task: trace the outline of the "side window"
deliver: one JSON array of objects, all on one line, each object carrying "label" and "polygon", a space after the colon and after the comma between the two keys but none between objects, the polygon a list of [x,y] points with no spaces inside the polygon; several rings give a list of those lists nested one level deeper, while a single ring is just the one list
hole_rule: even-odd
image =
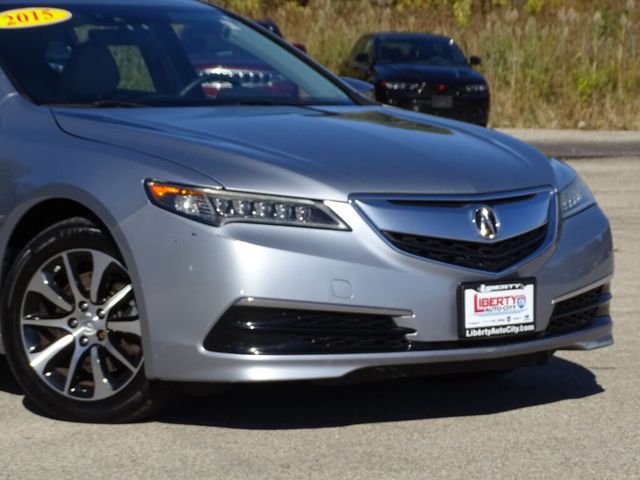
[{"label": "side window", "polygon": [[118,67],[120,75],[120,81],[118,85],[118,90],[129,90],[145,92],[155,92],[155,88],[149,71],[143,56],[138,46],[134,45],[113,45],[108,47]]},{"label": "side window", "polygon": [[53,41],[48,46],[45,52],[45,56],[47,64],[51,69],[58,73],[61,73],[70,57],[72,52],[72,47],[65,42],[57,41]]},{"label": "side window", "polygon": [[351,54],[351,58],[354,59],[359,54],[364,52],[365,47],[367,40],[367,36],[360,38],[356,43],[353,49]]},{"label": "side window", "polygon": [[[83,25],[74,28],[74,35],[77,41],[75,48],[80,48],[85,45],[91,45],[96,48],[107,48],[111,54],[118,70],[119,80],[116,90],[152,93],[156,93],[155,85],[148,67],[139,45],[144,41],[149,39],[147,31],[97,25]],[[53,60],[58,57],[64,58],[64,49],[56,45],[51,51],[49,57]],[[63,71],[66,63],[60,60],[49,63],[54,68],[59,65],[58,70]],[[70,53],[74,53],[70,47]]]},{"label": "side window", "polygon": [[210,81],[202,83],[202,92],[209,98],[228,98],[234,95],[234,85],[250,89],[254,94],[269,95],[281,95],[290,98],[306,98],[310,95],[299,87],[284,74],[265,61],[233,41],[224,29],[219,29],[220,25],[202,23],[204,24],[187,26],[179,24],[172,25],[195,71],[201,76],[211,75]]},{"label": "side window", "polygon": [[373,59],[374,57],[374,39],[375,38],[371,37],[366,41],[366,43],[364,47],[364,53],[368,53],[369,59]]}]

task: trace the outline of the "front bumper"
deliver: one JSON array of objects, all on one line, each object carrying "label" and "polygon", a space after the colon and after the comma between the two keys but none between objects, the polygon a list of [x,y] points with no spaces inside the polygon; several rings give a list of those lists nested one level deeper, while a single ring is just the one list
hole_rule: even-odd
[{"label": "front bumper", "polygon": [[383,103],[412,111],[450,118],[483,126],[487,125],[489,119],[490,103],[490,99],[488,95],[475,97],[469,96],[462,96],[455,91],[450,94],[453,98],[452,105],[447,108],[441,108],[434,106],[433,102],[432,95],[419,95],[414,93],[404,92],[395,92],[382,89],[378,89],[376,96],[377,100]]},{"label": "front bumper", "polygon": [[[239,303],[255,301],[285,308],[295,305],[322,310],[392,315],[399,326],[413,329],[412,341],[445,344],[458,341],[456,291],[459,283],[501,279],[501,275],[444,265],[406,255],[391,248],[349,204],[336,203],[331,206],[352,228],[352,232],[344,232],[243,224],[234,224],[218,229],[187,220],[149,205],[121,225],[129,244],[129,268],[136,284],[138,301],[142,308],[146,374],[151,378],[178,381],[205,382],[291,380],[337,378],[358,370],[373,367],[421,364],[464,363],[490,359],[506,359],[534,353],[568,349],[588,350],[612,344],[612,325],[609,316],[598,317],[588,328],[543,338],[521,339],[495,345],[454,347],[420,351],[326,355],[245,355],[207,351],[203,345],[205,338],[229,308]],[[613,251],[608,221],[597,206],[564,221],[554,246],[509,274],[508,278],[536,277],[537,281],[537,333],[545,332],[557,300],[608,282],[613,272]]]}]

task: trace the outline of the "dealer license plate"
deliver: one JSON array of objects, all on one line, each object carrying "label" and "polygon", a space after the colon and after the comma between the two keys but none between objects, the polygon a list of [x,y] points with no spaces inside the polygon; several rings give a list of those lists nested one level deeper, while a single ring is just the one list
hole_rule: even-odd
[{"label": "dealer license plate", "polygon": [[461,285],[458,293],[460,337],[466,339],[484,339],[494,337],[514,336],[533,333],[535,329],[535,279],[530,279],[507,282],[465,283]]},{"label": "dealer license plate", "polygon": [[452,108],[453,104],[453,97],[449,95],[437,95],[432,97],[432,108]]}]

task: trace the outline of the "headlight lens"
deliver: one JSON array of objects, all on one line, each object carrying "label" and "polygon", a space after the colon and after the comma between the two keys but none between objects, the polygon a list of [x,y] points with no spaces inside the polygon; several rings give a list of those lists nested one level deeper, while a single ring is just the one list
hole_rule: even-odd
[{"label": "headlight lens", "polygon": [[148,180],[145,185],[148,196],[153,203],[162,208],[197,221],[218,227],[235,222],[254,223],[340,230],[349,230],[349,228],[334,212],[321,202],[310,200],[242,193],[159,182]]},{"label": "headlight lens", "polygon": [[380,83],[384,86],[382,87],[388,90],[393,90],[408,91],[415,90],[419,89],[420,85],[421,84],[413,82],[391,81],[384,81]]},{"label": "headlight lens", "polygon": [[369,89],[371,90],[365,90],[359,91],[360,94],[371,100],[376,100],[375,94],[375,90],[373,89]]},{"label": "headlight lens", "polygon": [[580,177],[576,176],[576,178],[566,187],[560,192],[561,211],[563,218],[568,218],[578,213],[595,204],[595,199],[592,193],[588,187]]},{"label": "headlight lens", "polygon": [[487,85],[485,84],[471,84],[465,86],[465,90],[470,93],[482,93],[487,91]]}]

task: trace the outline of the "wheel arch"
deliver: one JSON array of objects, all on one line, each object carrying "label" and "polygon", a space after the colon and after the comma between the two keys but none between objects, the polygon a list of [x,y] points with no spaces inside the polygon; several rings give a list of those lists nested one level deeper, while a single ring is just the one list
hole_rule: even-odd
[{"label": "wheel arch", "polygon": [[52,198],[40,201],[30,206],[11,227],[10,234],[6,240],[3,250],[2,265],[0,276],[0,288],[4,289],[8,273],[18,255],[30,240],[47,227],[64,220],[76,217],[81,217],[89,220],[109,236],[116,246],[118,245],[112,235],[111,230],[98,214],[84,204],[72,199],[62,198]]},{"label": "wheel arch", "polygon": [[[22,208],[20,217],[11,223],[12,231],[5,224],[6,230],[3,240],[3,293],[8,294],[14,284],[21,285],[19,292],[23,292],[30,277],[25,277],[24,265],[30,261],[36,265],[52,256],[51,250],[43,252],[43,249],[58,248],[53,255],[64,255],[63,250],[83,248],[96,248],[119,260],[124,260],[126,254],[118,244],[108,223],[92,209],[81,202],[67,198],[49,198],[45,200],[30,203],[26,208]],[[120,352],[120,356],[110,353],[117,360],[124,358],[131,362],[126,382],[117,384],[110,380],[112,392],[96,398],[96,404],[103,410],[96,413],[83,406],[66,407],[66,403],[51,402],[51,396],[43,395],[44,385],[36,385],[29,375],[24,375],[24,368],[30,369],[29,357],[24,362],[15,348],[20,342],[16,328],[20,329],[22,324],[17,324],[12,320],[23,315],[21,303],[15,300],[11,312],[6,305],[2,305],[1,311],[11,313],[12,322],[4,322],[2,330],[3,340],[10,339],[5,352],[0,341],[0,354],[6,353],[12,371],[25,392],[32,399],[39,410],[57,418],[68,419],[75,421],[108,422],[114,421],[121,422],[133,421],[153,413],[170,397],[171,391],[162,386],[152,385],[143,373],[146,367],[142,357],[138,356],[136,362],[132,362]],[[64,229],[68,226],[76,228],[79,235],[85,235],[85,241],[78,241],[74,244],[60,247],[51,240],[65,241],[74,240]],[[56,224],[60,226],[40,238],[28,247],[33,251],[25,251],[24,247],[44,229]],[[92,315],[103,319],[103,330],[107,330],[108,315],[101,316],[100,311],[93,310]],[[74,375],[61,384],[64,385],[63,394],[70,393]],[[80,363],[67,358],[70,373],[78,371]],[[89,336],[96,333],[97,329],[92,333],[83,333],[86,344],[79,340],[79,345],[89,344]],[[18,262],[19,267],[10,273],[12,260]],[[90,347],[78,354],[78,360],[89,351]],[[91,350],[92,362],[97,362],[99,366],[104,360],[93,360],[94,351]],[[100,338],[90,345],[99,345],[104,338]],[[75,304],[79,306],[78,297],[74,293]],[[102,233],[98,234],[92,225],[96,226]],[[98,239],[98,244],[91,243],[92,239]],[[101,347],[110,351],[107,339],[106,347]],[[94,373],[94,386],[98,380]],[[140,324],[145,316],[140,314]],[[62,322],[68,322],[69,318],[63,318]],[[126,391],[131,392],[125,396],[121,395]],[[97,393],[95,385],[92,396]],[[101,368],[102,374],[106,376],[105,370]],[[79,299],[84,299],[86,295],[82,294]],[[78,347],[72,351],[75,356]],[[77,311],[85,311],[82,306]],[[91,372],[95,372],[95,367],[91,367]],[[24,257],[20,252],[27,253]],[[22,298],[16,294],[15,298]]]},{"label": "wheel arch", "polygon": [[[3,234],[0,238],[0,253],[2,262],[0,266],[0,292],[4,292],[7,287],[7,278],[14,261],[29,241],[36,235],[47,227],[64,220],[75,217],[82,217],[91,221],[106,234],[121,254],[134,283],[137,284],[138,277],[131,255],[123,235],[119,230],[117,221],[107,208],[91,195],[80,192],[75,196],[75,188],[71,195],[45,196],[40,195],[27,202],[21,203],[19,212],[15,211],[8,215],[2,228]],[[140,297],[139,302],[144,300]],[[0,311],[0,322],[2,321]]]}]

